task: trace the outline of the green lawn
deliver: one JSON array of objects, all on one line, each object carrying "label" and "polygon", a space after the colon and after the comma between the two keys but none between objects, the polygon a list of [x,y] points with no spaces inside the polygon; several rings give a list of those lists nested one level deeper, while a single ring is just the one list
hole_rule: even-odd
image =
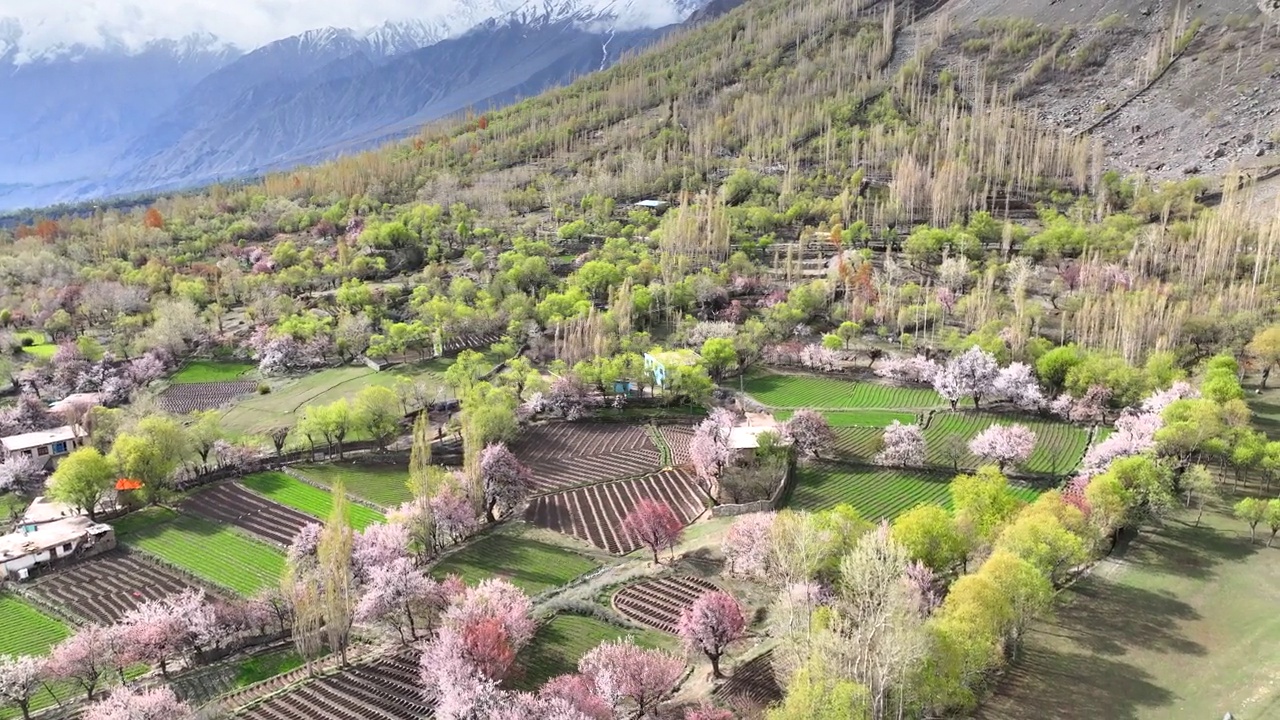
[{"label": "green lawn", "polygon": [[57,350],[57,346],[53,344],[39,344],[21,347],[23,352],[35,358],[46,359],[51,359]]},{"label": "green lawn", "polygon": [[455,573],[470,585],[490,577],[503,577],[532,595],[551,588],[562,585],[599,567],[595,561],[564,548],[534,540],[500,534],[493,534],[479,540],[442,560],[431,572],[438,578]]},{"label": "green lawn", "polygon": [[[821,413],[833,428],[846,428],[859,427],[882,428],[888,426],[895,420],[903,424],[914,424],[918,422],[917,413],[891,410],[869,409],[862,409],[853,411],[829,411]],[[794,410],[779,410],[773,414],[780,421],[786,421],[794,414]]]},{"label": "green lawn", "polygon": [[330,487],[339,480],[343,481],[347,493],[389,509],[397,506],[413,498],[407,486],[408,474],[407,465],[399,465],[352,461],[319,464],[294,466],[294,470],[313,481]]},{"label": "green lawn", "polygon": [[6,523],[12,518],[21,517],[21,515],[30,504],[31,500],[25,496],[14,492],[0,494],[0,524]]},{"label": "green lawn", "polygon": [[1023,424],[1036,434],[1036,444],[1030,457],[1021,469],[1030,472],[1057,475],[1067,475],[1079,464],[1088,442],[1088,431],[1084,428],[1061,422],[1030,417],[984,413],[939,411],[935,413],[924,433],[929,464],[949,468],[953,465],[950,455],[951,437],[956,437],[961,450],[959,468],[975,468],[982,464],[981,460],[968,452],[967,447],[970,441],[992,424]]},{"label": "green lawn", "polygon": [[1129,545],[1061,594],[1054,616],[1031,628],[1021,658],[1010,667],[993,696],[976,715],[981,720],[1105,718],[1117,720],[1163,720],[1169,718],[1221,718],[1229,711],[1239,720],[1264,720],[1280,716],[1280,615],[1275,610],[1275,589],[1280,586],[1280,549],[1249,544],[1248,526],[1222,512],[1208,512],[1199,528],[1191,525],[1195,513],[1178,513],[1158,529],[1147,529]]},{"label": "green lawn", "polygon": [[[448,397],[449,393],[443,382],[443,374],[453,359],[440,359],[422,363],[398,366],[379,372],[364,366],[347,366],[322,370],[273,384],[271,392],[265,395],[254,395],[238,401],[225,412],[222,418],[222,426],[231,433],[262,434],[276,427],[293,426],[305,406],[328,404],[342,398],[352,398],[366,387],[377,385],[393,387],[398,378],[425,379],[432,384],[432,399]],[[299,437],[290,437],[291,446],[302,447],[303,439]]]},{"label": "green lawn", "polygon": [[520,655],[519,662],[524,672],[513,684],[519,689],[534,690],[547,680],[558,675],[575,673],[580,658],[603,642],[631,636],[637,644],[645,647],[670,649],[672,639],[654,630],[635,630],[616,626],[593,618],[574,615],[557,615],[540,627],[531,642]]},{"label": "green lawn", "polygon": [[284,554],[267,544],[249,538],[228,527],[165,508],[146,508],[113,523],[121,543],[159,558],[212,583],[248,596],[264,588],[278,585],[284,569]]},{"label": "green lawn", "polygon": [[900,387],[870,382],[862,382],[825,377],[777,374],[757,374],[747,379],[743,387],[747,393],[763,404],[776,408],[801,408],[850,409],[855,408],[908,409],[934,407],[945,404],[941,397],[931,388]]},{"label": "green lawn", "polygon": [[[295,509],[322,520],[327,520],[333,508],[333,498],[332,494],[302,482],[282,472],[262,472],[246,476],[240,482],[252,490],[281,504]],[[376,511],[365,506],[348,502],[348,514],[351,526],[358,530],[362,530],[372,524],[385,522],[385,517]]]},{"label": "green lawn", "polygon": [[5,593],[0,593],[0,655],[45,655],[49,649],[70,634],[68,628],[61,622],[48,616],[15,596]]},{"label": "green lawn", "polygon": [[[881,468],[861,468],[816,464],[798,470],[795,483],[787,503],[788,507],[805,510],[824,510],[839,504],[850,504],[868,521],[877,521],[882,518],[891,519],[920,504],[937,504],[949,509],[952,503],[950,488],[951,475],[947,473]],[[1038,496],[1038,490],[1016,486],[1013,492],[1023,499],[1029,501]]]},{"label": "green lawn", "polygon": [[170,378],[170,382],[177,384],[184,383],[200,383],[221,382],[241,380],[245,374],[253,370],[256,366],[250,363],[227,362],[207,360],[197,360],[189,362]]}]

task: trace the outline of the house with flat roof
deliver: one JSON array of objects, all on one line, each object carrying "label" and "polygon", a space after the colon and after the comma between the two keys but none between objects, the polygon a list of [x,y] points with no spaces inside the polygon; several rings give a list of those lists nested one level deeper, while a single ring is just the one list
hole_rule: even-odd
[{"label": "house with flat roof", "polygon": [[47,465],[51,462],[55,464],[59,458],[68,454],[85,442],[86,434],[81,427],[68,425],[46,430],[34,431],[0,438],[0,450],[5,458],[23,455],[44,459]]},{"label": "house with flat roof", "polygon": [[645,369],[652,375],[656,386],[665,388],[667,379],[673,370],[678,367],[697,365],[701,360],[700,356],[694,351],[687,349],[673,349],[675,350],[657,351],[644,354]]},{"label": "house with flat roof", "polygon": [[0,537],[0,579],[25,580],[37,574],[41,569],[62,562],[100,554],[116,547],[115,533],[111,526],[93,521],[66,505],[39,496],[24,515],[18,529]]}]

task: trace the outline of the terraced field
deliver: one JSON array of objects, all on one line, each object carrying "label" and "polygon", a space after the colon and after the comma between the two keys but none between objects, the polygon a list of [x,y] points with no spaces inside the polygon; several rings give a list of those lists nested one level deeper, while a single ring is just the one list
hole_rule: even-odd
[{"label": "terraced field", "polygon": [[689,448],[694,434],[695,428],[689,425],[658,425],[657,430],[671,451],[670,466],[677,466],[687,465],[692,462],[689,452]]},{"label": "terraced field", "polygon": [[158,396],[158,402],[165,411],[176,414],[185,414],[197,411],[219,408],[253,392],[257,386],[253,381],[219,381],[217,382],[197,382],[175,383]]},{"label": "terraced field", "polygon": [[537,497],[528,506],[524,519],[535,525],[575,536],[614,554],[626,554],[640,546],[621,527],[623,519],[642,497],[667,503],[684,524],[689,524],[705,511],[704,497],[690,471],[673,469],[634,479],[603,483]]},{"label": "terraced field", "polygon": [[[263,472],[247,476],[240,481],[245,487],[280,504],[294,509],[320,520],[326,520],[332,511],[333,499],[332,494],[302,482],[281,472]],[[372,524],[385,522],[385,516],[363,505],[348,503],[348,512],[350,523],[355,529],[362,530]]]},{"label": "terraced field", "polygon": [[432,716],[425,700],[418,681],[419,671],[416,655],[396,655],[382,658],[372,663],[351,666],[335,674],[310,681],[293,690],[275,695],[237,716],[254,720],[413,720]]},{"label": "terraced field", "polygon": [[[950,491],[951,474],[873,468],[856,468],[817,464],[798,470],[797,482],[787,503],[788,507],[806,510],[824,510],[839,504],[848,504],[856,508],[865,520],[877,521],[883,518],[891,520],[906,511],[920,504],[935,504],[950,509],[952,502]],[[1038,494],[1037,490],[1015,486],[1014,492],[1024,500],[1033,500]]]},{"label": "terraced field", "polygon": [[866,427],[838,427],[833,429],[835,437],[833,449],[838,456],[851,459],[857,459],[869,462],[882,448],[883,440],[883,432],[882,428]]},{"label": "terraced field", "polygon": [[1036,434],[1036,445],[1030,457],[1021,469],[1031,472],[1059,475],[1068,474],[1076,467],[1083,456],[1088,440],[1088,430],[1070,424],[1037,418],[1010,416],[982,413],[967,413],[937,412],[925,430],[927,461],[933,465],[950,468],[953,462],[948,455],[948,437],[959,437],[964,450],[959,462],[960,468],[976,468],[982,461],[968,452],[967,445],[978,434],[993,424],[1023,424]]},{"label": "terraced field", "polygon": [[[852,411],[828,411],[821,413],[833,428],[849,428],[853,427],[876,428],[888,427],[895,420],[903,424],[916,424],[919,419],[917,413],[903,411],[872,409],[861,409]],[[794,414],[794,410],[779,410],[773,414],[780,421],[786,421]]]},{"label": "terraced field", "polygon": [[532,470],[535,492],[549,492],[602,481],[633,477],[662,468],[661,455],[644,425],[609,423],[585,423],[554,423],[535,426],[525,431],[509,448]]},{"label": "terraced field", "polygon": [[618,627],[594,618],[562,614],[554,617],[539,628],[530,644],[522,653],[518,660],[525,673],[512,684],[521,689],[535,689],[547,680],[558,675],[575,673],[580,658],[601,643],[629,636],[640,646],[654,648],[667,648],[671,641],[654,631],[636,631]]},{"label": "terraced field", "polygon": [[209,486],[181,503],[180,508],[184,511],[211,521],[233,525],[262,539],[280,546],[288,546],[304,526],[317,522],[316,518],[267,499],[234,482],[225,482]]},{"label": "terraced field", "polygon": [[115,524],[118,537],[127,547],[156,557],[213,584],[247,596],[264,588],[277,586],[284,569],[284,553],[264,543],[255,541],[223,525],[165,508],[156,507],[135,512],[125,518],[125,522]]},{"label": "terraced field", "polygon": [[341,479],[348,494],[377,504],[388,509],[394,508],[411,499],[412,495],[407,486],[408,474],[407,465],[400,465],[354,461],[294,466],[294,470],[312,481],[330,487]]},{"label": "terraced field", "polygon": [[474,585],[483,579],[495,577],[506,579],[530,594],[536,594],[553,587],[557,587],[597,568],[598,564],[591,559],[561,547],[529,539],[498,534],[493,534],[479,540],[456,552],[450,554],[433,568],[432,574],[438,578],[457,573],[468,585]]},{"label": "terraced field", "polygon": [[945,401],[931,388],[900,387],[868,382],[861,382],[814,376],[775,374],[760,374],[747,379],[744,386],[746,392],[760,402],[771,407],[783,409],[806,408],[837,409],[867,408],[892,409],[928,408],[945,405]]},{"label": "terraced field", "polygon": [[690,576],[675,576],[631,583],[613,595],[613,605],[620,613],[637,622],[669,634],[675,634],[681,614],[706,592],[718,590],[711,582]]},{"label": "terraced field", "polygon": [[759,715],[762,709],[782,700],[783,694],[772,665],[772,649],[733,669],[730,678],[718,687],[713,693],[713,697],[738,712],[741,717],[754,717]]},{"label": "terraced field", "polygon": [[69,635],[69,630],[64,624],[53,618],[46,615],[20,599],[7,593],[0,593],[0,655],[45,655],[51,647]]},{"label": "terraced field", "polygon": [[38,579],[31,589],[51,603],[58,605],[88,621],[109,625],[144,602],[156,600],[192,587],[185,579],[170,570],[146,561],[139,556],[117,551],[85,560],[57,573]]}]

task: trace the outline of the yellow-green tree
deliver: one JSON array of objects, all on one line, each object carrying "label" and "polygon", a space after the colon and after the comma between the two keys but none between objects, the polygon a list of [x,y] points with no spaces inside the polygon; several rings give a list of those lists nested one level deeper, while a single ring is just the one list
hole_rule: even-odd
[{"label": "yellow-green tree", "polygon": [[60,462],[51,477],[48,486],[49,495],[59,501],[85,511],[91,519],[95,519],[98,504],[113,486],[114,475],[112,464],[95,448],[87,447],[75,450]]}]

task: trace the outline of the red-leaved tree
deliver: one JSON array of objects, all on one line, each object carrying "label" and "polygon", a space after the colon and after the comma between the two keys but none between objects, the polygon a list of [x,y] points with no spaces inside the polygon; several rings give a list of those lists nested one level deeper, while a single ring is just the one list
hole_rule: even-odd
[{"label": "red-leaved tree", "polygon": [[674,545],[678,543],[683,533],[683,524],[668,504],[646,498],[640,500],[622,521],[622,528],[630,538],[651,550],[655,565],[660,563],[658,552],[663,548],[674,549]]},{"label": "red-leaved tree", "polygon": [[714,678],[722,678],[719,662],[728,646],[742,637],[746,627],[746,621],[742,607],[735,598],[725,592],[716,590],[704,593],[682,612],[676,631],[687,649],[701,651],[711,660]]}]

